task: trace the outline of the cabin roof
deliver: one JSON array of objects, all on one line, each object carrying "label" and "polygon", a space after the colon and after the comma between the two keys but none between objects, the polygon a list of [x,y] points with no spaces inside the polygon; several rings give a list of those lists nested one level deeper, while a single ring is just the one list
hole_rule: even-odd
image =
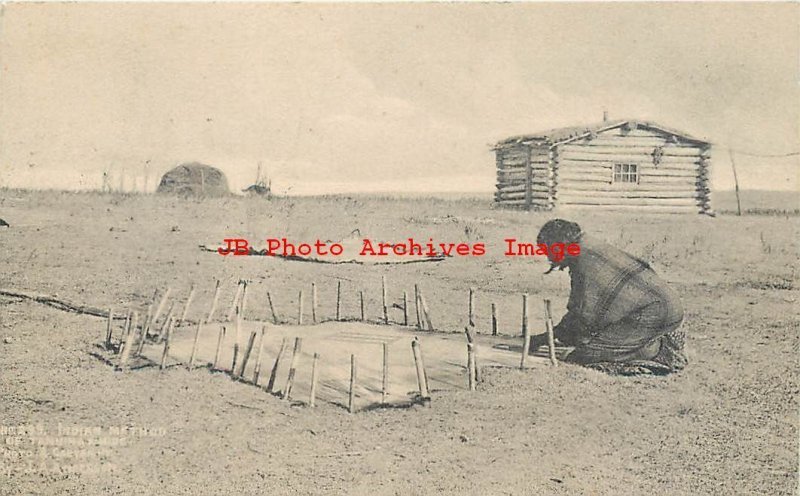
[{"label": "cabin roof", "polygon": [[635,124],[637,128],[644,128],[674,136],[688,142],[704,145],[710,144],[709,142],[689,135],[681,131],[676,130],[651,122],[629,119],[624,120],[606,121],[589,125],[557,128],[535,133],[511,137],[497,143],[495,148],[500,148],[505,146],[522,144],[536,146],[551,146],[572,141],[593,133],[597,133],[621,127],[626,125]]}]

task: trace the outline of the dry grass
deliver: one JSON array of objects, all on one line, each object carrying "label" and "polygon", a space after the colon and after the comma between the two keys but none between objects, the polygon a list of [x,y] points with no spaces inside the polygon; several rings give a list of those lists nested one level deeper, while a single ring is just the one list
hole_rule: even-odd
[{"label": "dry grass", "polygon": [[[235,490],[243,494],[650,494],[794,494],[797,487],[797,376],[798,330],[796,277],[798,245],[797,218],[776,216],[619,216],[581,212],[560,212],[608,241],[649,260],[684,297],[691,364],[684,373],[666,378],[617,378],[570,366],[535,372],[489,370],[478,392],[437,395],[431,409],[376,411],[351,417],[337,409],[298,410],[246,386],[198,370],[117,374],[90,356],[104,329],[99,319],[67,315],[27,303],[1,304],[0,332],[11,341],[1,345],[0,415],[5,425],[33,422],[99,425],[136,423],[166,429],[164,438],[137,440],[113,453],[122,470],[113,476],[0,475],[0,494],[208,494]],[[386,275],[394,302],[417,281],[423,286],[436,326],[445,331],[458,331],[466,320],[467,287],[477,287],[478,329],[489,329],[489,302],[497,302],[504,334],[519,333],[521,292],[532,294],[532,326],[541,328],[541,297],[552,297],[557,315],[563,313],[569,288],[567,274],[543,275],[546,263],[502,256],[504,237],[531,240],[550,214],[495,210],[486,200],[350,196],[264,199],[228,198],[199,201],[149,196],[82,193],[40,193],[0,190],[0,216],[13,226],[0,232],[2,286],[46,292],[103,307],[145,303],[155,289],[170,286],[184,299],[191,283],[198,284],[197,307],[208,308],[214,279],[222,279],[228,301],[234,281],[244,277],[253,281],[249,302],[253,318],[266,317],[266,289],[273,293],[280,313],[292,314],[298,289],[318,282],[322,315],[332,315],[336,281],[343,280],[345,317],[356,315],[356,290],[366,290],[368,312],[378,315],[381,275]],[[283,236],[300,241],[343,238],[355,229],[374,240],[428,239],[487,243],[486,257],[454,258],[443,263],[377,267],[306,264],[252,257],[226,258],[200,251],[196,245],[239,235],[254,241]]]}]

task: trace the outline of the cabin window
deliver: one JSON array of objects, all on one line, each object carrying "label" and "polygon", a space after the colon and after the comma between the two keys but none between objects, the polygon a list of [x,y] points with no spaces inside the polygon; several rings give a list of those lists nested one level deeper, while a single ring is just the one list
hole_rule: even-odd
[{"label": "cabin window", "polygon": [[629,183],[638,184],[639,182],[638,164],[614,164],[613,183]]}]

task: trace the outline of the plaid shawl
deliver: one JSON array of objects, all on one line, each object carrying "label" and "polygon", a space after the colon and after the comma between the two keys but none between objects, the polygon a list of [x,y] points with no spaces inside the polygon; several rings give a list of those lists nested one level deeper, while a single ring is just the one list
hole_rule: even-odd
[{"label": "plaid shawl", "polygon": [[[581,253],[570,267],[571,291],[566,314],[555,330],[558,338],[566,344],[575,345],[585,342],[594,335],[602,334],[604,329],[626,319],[638,324],[631,326],[631,333],[653,331],[657,336],[659,328],[667,328],[683,319],[683,310],[679,299],[654,272],[648,263],[588,235],[583,235],[580,241]],[[657,317],[641,323],[635,316],[648,306],[648,313],[652,314],[655,304]]]}]

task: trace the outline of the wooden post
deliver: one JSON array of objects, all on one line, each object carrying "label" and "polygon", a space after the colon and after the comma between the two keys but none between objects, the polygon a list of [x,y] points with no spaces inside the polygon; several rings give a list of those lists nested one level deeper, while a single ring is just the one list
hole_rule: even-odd
[{"label": "wooden post", "polygon": [[254,372],[253,381],[254,385],[258,386],[260,375],[264,345],[265,345],[266,331],[267,330],[266,326],[262,326],[261,333],[259,341],[259,348],[256,357],[256,361],[254,367]]},{"label": "wooden post", "polygon": [[337,283],[336,307],[335,320],[340,322],[341,318],[341,283],[340,279]]},{"label": "wooden post", "polygon": [[238,361],[239,350],[240,346],[241,334],[241,318],[238,307],[236,307],[235,312],[235,321],[234,325],[235,333],[235,338],[233,352],[233,356],[231,368],[231,374],[234,375]]},{"label": "wooden post", "polygon": [[741,207],[739,191],[739,183],[734,161],[733,150],[729,148],[729,152],[734,180],[736,200],[737,202],[737,215],[741,216],[742,212],[741,211]]},{"label": "wooden post", "polygon": [[303,323],[303,293],[301,289],[298,294],[298,315],[297,317],[298,325],[302,325]]},{"label": "wooden post", "polygon": [[355,391],[357,370],[357,366],[356,359],[355,355],[351,354],[351,370],[349,388],[349,394],[348,409],[349,413],[355,413]]},{"label": "wooden post", "polygon": [[388,347],[388,343],[384,342],[382,344],[383,357],[382,364],[383,373],[382,374],[382,396],[381,403],[385,405],[388,395],[389,371],[389,363],[388,365],[389,358]]},{"label": "wooden post", "polygon": [[202,320],[199,320],[197,326],[192,348],[189,361],[187,366],[188,370],[192,370],[194,366],[194,363],[199,343],[200,334],[202,325]]},{"label": "wooden post", "polygon": [[238,304],[243,288],[242,282],[244,282],[240,280],[237,285],[237,290],[235,294],[228,313],[226,316],[226,321],[231,321],[234,315],[235,311],[239,308]]},{"label": "wooden post", "polygon": [[124,342],[122,350],[120,353],[120,358],[118,368],[121,369],[125,369],[133,346],[134,338],[137,333],[136,330],[137,326],[138,314],[134,312],[131,318],[126,338]]},{"label": "wooden post", "polygon": [[195,288],[193,283],[192,285],[189,294],[179,321],[178,320],[178,325],[182,324],[185,321],[188,314],[189,308],[191,304],[195,294]]},{"label": "wooden post", "polygon": [[470,391],[475,391],[476,389],[475,372],[476,366],[475,362],[474,345],[473,343],[467,343],[467,352],[468,356],[467,359],[468,381],[468,386]]},{"label": "wooden post", "polygon": [[[157,322],[158,319],[161,315],[163,311],[166,306],[169,296],[171,292],[171,288],[169,286],[164,293],[157,307],[152,319],[153,323]],[[164,331],[163,327],[161,333]]]},{"label": "wooden post", "polygon": [[[315,325],[317,322],[317,303],[318,305],[317,296],[317,290],[316,285],[313,281],[311,284],[311,296],[312,301],[311,306],[312,317],[312,321]],[[338,315],[337,318],[338,321]]]},{"label": "wooden post", "polygon": [[148,304],[145,320],[145,336],[148,336],[150,330],[153,326],[153,322],[152,320],[154,308],[154,303]]},{"label": "wooden post", "polygon": [[248,284],[246,280],[242,282],[242,291],[241,296],[239,302],[239,314],[241,318],[245,318],[245,310],[247,298],[247,292]]},{"label": "wooden post", "polygon": [[408,326],[408,302],[407,293],[404,289],[403,294],[403,324],[404,326]]},{"label": "wooden post", "polygon": [[415,301],[416,325],[417,329],[422,329],[421,309],[420,306],[420,294],[418,284],[414,284]]},{"label": "wooden post", "polygon": [[422,312],[426,324],[429,331],[434,331],[434,329],[429,312],[427,304],[421,291],[419,293],[419,300],[421,304]]},{"label": "wooden post", "polygon": [[384,324],[388,324],[389,322],[387,300],[387,292],[386,279],[385,275],[381,275],[382,287],[382,306],[383,318]]},{"label": "wooden post", "polygon": [[492,334],[493,336],[497,336],[498,332],[497,317],[496,312],[496,304],[492,302],[491,307],[491,314]]},{"label": "wooden post", "polygon": [[220,326],[220,329],[218,337],[218,341],[215,353],[214,361],[212,367],[213,370],[219,370],[218,368],[221,352],[222,346],[226,332],[226,326],[222,325],[224,326]]},{"label": "wooden post", "polygon": [[172,332],[175,324],[171,321],[166,331],[163,350],[160,365],[160,371],[165,369],[171,343]]},{"label": "wooden post", "polygon": [[220,284],[221,284],[220,280],[217,280],[215,286],[214,293],[210,310],[205,322],[212,322],[212,319],[217,306],[218,301],[220,293]]},{"label": "wooden post", "polygon": [[113,307],[110,307],[108,311],[107,326],[106,332],[105,345],[106,349],[111,349],[111,345],[113,329],[113,324],[114,312]]},{"label": "wooden post", "polygon": [[240,371],[236,376],[241,379],[244,376],[249,359],[255,342],[257,331],[252,331],[246,347]]},{"label": "wooden post", "polygon": [[296,336],[294,343],[294,347],[291,359],[289,372],[286,384],[283,391],[282,400],[289,400],[296,372],[297,363],[301,352],[302,338]]},{"label": "wooden post", "polygon": [[273,322],[273,323],[277,325],[279,323],[278,319],[273,303],[270,292],[268,290],[267,295],[267,297]]},{"label": "wooden post", "polygon": [[548,339],[548,350],[550,362],[553,366],[557,366],[558,362],[556,357],[554,340],[553,323],[551,309],[551,301],[548,299],[544,299],[545,312],[547,337]]},{"label": "wooden post", "polygon": [[[167,323],[168,322],[172,319],[174,311],[174,301],[170,306],[170,307],[163,321],[160,329],[158,333],[158,337],[162,337],[167,329],[166,327]],[[153,322],[155,322],[154,319]]]},{"label": "wooden post", "polygon": [[469,327],[465,327],[465,333],[467,340],[467,360],[468,382],[469,391],[475,391],[478,378],[476,359],[476,354],[474,338]]},{"label": "wooden post", "polygon": [[531,147],[526,145],[525,150],[526,150],[525,167],[526,176],[525,183],[525,209],[530,211],[532,204],[532,189],[533,171],[531,165]]},{"label": "wooden post", "polygon": [[285,351],[287,344],[287,339],[288,338],[284,337],[272,367],[270,375],[266,389],[268,393],[272,393],[274,390],[274,386],[281,358]]},{"label": "wooden post", "polygon": [[[146,339],[149,334],[149,330],[151,325],[152,313],[152,305],[148,306],[144,321],[142,327],[142,337]],[[137,350],[137,355],[141,354],[143,347],[145,343],[144,339],[140,341],[139,346]]]},{"label": "wooden post", "polygon": [[319,354],[314,352],[312,364],[311,381],[309,401],[309,407],[315,407],[316,393],[317,384],[318,376],[318,366]]},{"label": "wooden post", "polygon": [[474,309],[474,295],[475,291],[474,288],[469,288],[468,316],[468,321],[469,325],[473,327],[475,326]]},{"label": "wooden post", "polygon": [[365,321],[365,309],[364,296],[363,291],[359,291],[360,307],[360,319],[362,322]]},{"label": "wooden post", "polygon": [[530,336],[528,322],[528,295],[523,293],[523,310],[522,323],[523,341],[523,345],[521,354],[520,369],[524,369],[525,367],[530,345]]},{"label": "wooden post", "polygon": [[415,338],[412,342],[412,350],[414,358],[420,396],[423,401],[429,401],[430,397],[425,370],[418,338]]},{"label": "wooden post", "polygon": [[132,315],[132,311],[129,309],[126,315],[125,321],[123,325],[123,333],[121,338],[119,351],[121,351],[123,346],[124,341],[127,337],[130,330],[130,322]]},{"label": "wooden post", "polygon": [[147,335],[149,324],[150,315],[148,314],[145,318],[142,324],[141,329],[140,338],[136,349],[135,356],[139,356],[142,354],[144,346],[146,343]]}]

